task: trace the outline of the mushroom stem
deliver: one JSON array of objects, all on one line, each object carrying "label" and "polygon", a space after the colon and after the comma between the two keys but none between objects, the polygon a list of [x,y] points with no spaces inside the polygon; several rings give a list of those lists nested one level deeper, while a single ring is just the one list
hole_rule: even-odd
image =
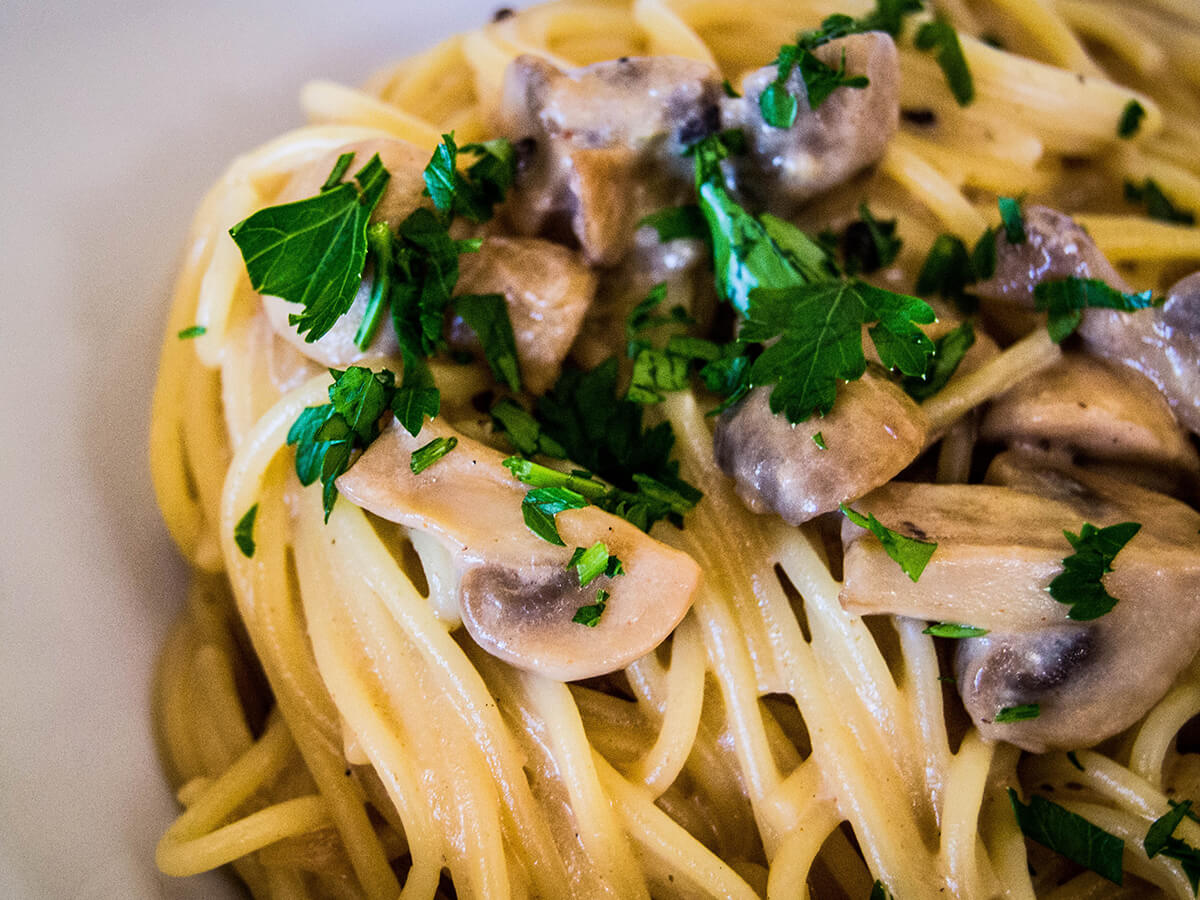
[{"label": "mushroom stem", "polygon": [[1058,362],[1062,355],[1061,348],[1051,340],[1047,331],[1040,327],[974,371],[951,380],[944,390],[934,395],[921,406],[931,424],[931,443],[941,437],[942,431],[974,408],[1009,389],[1021,380]]}]

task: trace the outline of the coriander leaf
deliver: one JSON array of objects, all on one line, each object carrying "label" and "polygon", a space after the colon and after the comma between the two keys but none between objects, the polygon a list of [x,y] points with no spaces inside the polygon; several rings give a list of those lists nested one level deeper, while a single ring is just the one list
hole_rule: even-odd
[{"label": "coriander leaf", "polygon": [[1195,216],[1192,212],[1177,208],[1164,193],[1156,181],[1148,177],[1140,186],[1128,180],[1124,182],[1124,194],[1126,201],[1145,204],[1148,216],[1153,219],[1175,224],[1194,225],[1196,220]]},{"label": "coriander leaf", "polygon": [[935,623],[924,629],[922,633],[938,637],[953,639],[964,639],[982,636],[988,633],[987,629],[966,625],[950,623]]},{"label": "coriander leaf", "polygon": [[412,453],[410,461],[410,470],[415,475],[421,473],[455,449],[458,443],[458,438],[453,436],[448,438],[439,436]]},{"label": "coriander leaf", "polygon": [[1154,298],[1150,290],[1138,293],[1125,293],[1118,291],[1099,279],[1084,279],[1069,275],[1066,279],[1039,282],[1033,292],[1036,310],[1048,312],[1047,328],[1053,342],[1060,343],[1076,330],[1082,320],[1082,310],[1089,308],[1108,308],[1129,312],[1160,305],[1164,302],[1164,298]]},{"label": "coriander leaf", "polygon": [[624,572],[623,564],[616,556],[611,555],[606,544],[602,541],[598,541],[589,548],[577,547],[568,563],[568,568],[575,568],[581,586],[586,586],[601,575],[613,577]]},{"label": "coriander leaf", "polygon": [[1123,139],[1131,139],[1140,129],[1142,120],[1146,114],[1144,106],[1134,99],[1130,99],[1124,107],[1117,126],[1117,135]]},{"label": "coriander leaf", "polygon": [[940,19],[921,25],[913,41],[918,50],[934,52],[937,63],[942,70],[951,91],[960,106],[967,106],[973,101],[975,94],[972,76],[966,61],[956,30],[946,21]]},{"label": "coriander leaf", "polygon": [[929,361],[928,367],[923,377],[906,377],[902,384],[905,391],[917,402],[922,402],[942,390],[952,377],[964,357],[973,345],[975,340],[975,332],[970,319],[966,321],[934,342],[934,351]]},{"label": "coriander leaf", "polygon": [[355,176],[355,183],[339,183],[308,199],[262,209],[231,228],[229,232],[242,254],[253,289],[261,293],[273,295],[305,307],[302,313],[289,315],[289,321],[309,343],[320,339],[350,307],[358,289],[366,259],[368,222],[391,177],[376,154]]},{"label": "coriander leaf", "polygon": [[369,444],[378,434],[378,420],[387,410],[394,391],[395,375],[385,368],[376,374],[363,367],[351,367],[344,372],[330,370],[335,380],[329,394],[334,411],[344,419],[362,444]]},{"label": "coriander leaf", "polygon": [[205,326],[199,325],[194,325],[183,329],[177,333],[177,338],[181,340],[192,339],[204,335],[207,330]]},{"label": "coriander leaf", "polygon": [[596,627],[606,607],[610,595],[608,591],[601,589],[597,591],[595,604],[578,608],[572,619],[573,622],[590,627]]},{"label": "coriander leaf", "polygon": [[677,207],[670,207],[648,215],[638,222],[638,227],[651,227],[657,232],[660,243],[683,238],[709,239],[709,234],[704,215],[696,204]]},{"label": "coriander leaf", "polygon": [[994,722],[1004,724],[1034,719],[1040,716],[1040,705],[1036,703],[1026,704],[1002,708],[994,715]]},{"label": "coriander leaf", "polygon": [[937,543],[917,540],[890,529],[880,523],[872,513],[865,516],[842,503],[838,505],[845,516],[853,523],[869,531],[879,540],[888,556],[895,561],[913,582],[917,582],[937,547]]},{"label": "coriander leaf", "polygon": [[815,412],[826,414],[833,408],[838,380],[849,381],[861,377],[866,367],[860,328],[873,323],[869,333],[884,365],[908,375],[923,375],[935,346],[914,323],[934,322],[934,311],[922,300],[879,289],[859,280],[822,282],[781,290],[755,290],[751,296],[746,321],[740,336],[742,342],[779,340],[765,348],[750,368],[749,381],[754,385],[775,384],[769,401],[773,413],[784,412],[793,424],[804,421]]},{"label": "coriander leaf", "polygon": [[540,487],[528,492],[522,502],[522,511],[524,522],[533,533],[550,543],[559,546],[565,546],[555,524],[555,518],[558,513],[570,509],[581,509],[588,505],[587,499],[578,493],[562,487]]},{"label": "coriander leaf", "polygon": [[454,301],[455,311],[479,339],[490,368],[497,379],[514,391],[520,391],[520,380],[517,351],[514,334],[505,297],[501,294],[459,295]]},{"label": "coriander leaf", "polygon": [[827,445],[822,433],[819,431],[812,436],[813,443],[821,450],[827,449]]},{"label": "coriander leaf", "polygon": [[1013,245],[1024,244],[1027,238],[1023,217],[1020,207],[1020,202],[1017,198],[1000,196],[997,201],[1007,241]]},{"label": "coriander leaf", "polygon": [[1119,885],[1123,882],[1123,859],[1124,841],[1106,832],[1080,816],[1040,796],[1033,796],[1029,805],[1022,804],[1016,792],[1010,788],[1008,793],[1018,825],[1025,836],[1086,868]]},{"label": "coriander leaf", "polygon": [[256,545],[253,535],[254,524],[260,504],[254,503],[236,524],[234,530],[234,540],[241,553],[248,558],[253,558],[256,549]]},{"label": "coriander leaf", "polygon": [[541,426],[533,416],[511,399],[503,398],[491,408],[490,413],[494,421],[508,436],[515,449],[526,457],[539,453],[558,458],[566,458],[566,450],[550,437],[542,433]]},{"label": "coriander leaf", "polygon": [[1125,522],[1102,528],[1084,522],[1079,535],[1063,531],[1075,552],[1063,560],[1063,571],[1050,582],[1047,588],[1054,600],[1072,606],[1067,617],[1076,621],[1088,621],[1106,615],[1119,601],[1107,593],[1102,582],[1103,575],[1112,571],[1112,565],[1118,553],[1140,530],[1141,524],[1133,522]]},{"label": "coriander leaf", "polygon": [[435,384],[432,373],[424,360],[404,350],[402,354],[404,363],[402,383],[391,398],[390,405],[393,412],[402,426],[414,437],[418,435],[424,423],[425,416],[436,418],[440,411],[440,393]]}]

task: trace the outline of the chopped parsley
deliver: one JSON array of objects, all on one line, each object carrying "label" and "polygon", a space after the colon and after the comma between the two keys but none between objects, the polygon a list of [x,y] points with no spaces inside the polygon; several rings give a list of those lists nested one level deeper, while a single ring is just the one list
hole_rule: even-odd
[{"label": "chopped parsley", "polygon": [[1023,216],[1021,211],[1019,199],[1005,196],[1000,196],[997,201],[1006,238],[1009,244],[1017,245],[1025,243],[1027,239]]},{"label": "chopped parsley", "polygon": [[940,19],[923,24],[917,31],[914,42],[917,49],[934,53],[936,60],[944,75],[951,92],[960,106],[966,106],[973,102],[975,95],[973,79],[962,50],[957,31],[947,22]]},{"label": "chopped parsley", "polygon": [[605,609],[610,595],[608,591],[601,589],[597,591],[594,604],[581,607],[577,610],[572,619],[573,622],[589,627],[596,627]]},{"label": "chopped parsley", "polygon": [[478,337],[483,348],[485,357],[496,379],[515,391],[520,391],[520,379],[515,338],[504,295],[502,294],[460,295],[454,301],[455,311]]},{"label": "chopped parsley", "polygon": [[453,436],[448,438],[439,436],[413,452],[410,461],[410,469],[413,474],[419,474],[454,450],[458,444],[458,438]]},{"label": "chopped parsley", "polygon": [[897,219],[879,220],[874,217],[865,201],[859,204],[859,219],[851,223],[842,234],[839,244],[842,255],[842,267],[847,274],[852,275],[861,273],[868,274],[890,265],[895,261],[903,244],[897,233]]},{"label": "chopped parsley", "polygon": [[868,530],[879,540],[888,556],[899,565],[904,572],[913,582],[917,582],[937,547],[937,543],[917,540],[890,529],[880,523],[873,514],[863,515],[843,503],[838,505],[845,516],[853,523]]},{"label": "chopped parsley", "polygon": [[989,279],[994,275],[996,263],[996,233],[989,229],[982,234],[970,252],[960,237],[943,233],[933,243],[918,275],[915,288],[918,294],[935,294],[953,302],[964,315],[974,314],[978,309],[978,298],[968,293],[967,288],[975,283]]},{"label": "chopped parsley", "polygon": [[821,450],[826,450],[827,446],[826,442],[821,431],[817,431],[812,437],[814,444]]},{"label": "chopped parsley", "polygon": [[726,97],[733,99],[737,99],[741,97],[741,94],[735,89],[727,77],[722,83],[722,89]]},{"label": "chopped parsley", "polygon": [[953,376],[965,356],[975,342],[974,328],[970,320],[967,320],[934,342],[934,354],[930,357],[926,372],[920,377],[906,377],[902,383],[904,389],[916,402],[922,402],[942,390]]},{"label": "chopped parsley", "polygon": [[1154,298],[1152,291],[1126,293],[1119,291],[1098,279],[1085,279],[1070,275],[1066,279],[1045,281],[1035,285],[1033,294],[1036,309],[1048,312],[1047,329],[1053,341],[1060,343],[1073,333],[1082,321],[1082,310],[1090,308],[1106,308],[1129,312],[1161,305],[1165,298]]},{"label": "chopped parsley", "polygon": [[661,243],[683,238],[708,239],[709,235],[703,214],[697,205],[686,205],[678,207],[669,207],[646,216],[638,222],[638,227],[652,227],[656,232]]},{"label": "chopped parsley", "polygon": [[874,31],[885,31],[894,38],[899,37],[906,16],[922,11],[924,5],[922,0],[877,0],[875,9],[858,20],[844,14],[835,14],[825,18],[818,29],[803,32],[798,39],[798,43],[810,50],[825,43],[853,34]]},{"label": "chopped parsley", "polygon": [[[581,509],[588,506],[588,500],[581,494],[562,486],[547,486],[536,488],[528,492],[522,502],[522,511],[524,522],[534,534],[552,544],[559,546],[566,546],[557,529],[555,520],[558,513],[570,509]],[[511,458],[504,462],[507,466]],[[516,470],[510,467],[516,475]]]},{"label": "chopped parsley", "polygon": [[229,232],[242,254],[253,289],[304,306],[303,312],[289,315],[289,321],[311,343],[323,336],[350,307],[357,292],[367,256],[367,224],[391,177],[376,153],[356,174],[352,183],[333,179],[346,171],[353,154],[344,154],[316,197],[262,209],[231,228]]},{"label": "chopped parsley", "polygon": [[1195,213],[1176,207],[1165,194],[1157,182],[1151,178],[1147,178],[1140,186],[1128,180],[1124,182],[1124,197],[1128,202],[1144,204],[1150,218],[1174,224],[1194,225],[1196,220]]},{"label": "chopped parsley", "polygon": [[869,900],[893,900],[892,895],[884,883],[877,879],[874,883],[871,892],[869,896]]},{"label": "chopped parsley", "polygon": [[1010,788],[1008,793],[1018,825],[1026,837],[1119,885],[1123,882],[1123,859],[1124,841],[1098,827],[1082,817],[1036,794],[1028,805],[1022,804],[1016,792]]},{"label": "chopped parsley", "polygon": [[845,53],[843,49],[839,66],[835,68],[825,63],[806,47],[799,43],[783,45],[773,63],[776,67],[776,77],[759,96],[759,107],[764,121],[773,128],[789,129],[796,121],[798,104],[797,99],[786,86],[793,71],[798,69],[805,86],[807,103],[812,111],[818,109],[838,87],[864,88],[869,85],[868,77],[847,75]]},{"label": "chopped parsley", "polygon": [[922,633],[938,637],[954,639],[964,639],[982,636],[988,634],[988,629],[967,625],[943,622],[932,624],[924,629]]},{"label": "chopped parsley", "polygon": [[512,399],[502,398],[489,410],[493,420],[506,434],[516,451],[525,456],[532,456],[539,453],[556,458],[565,459],[567,455],[566,450],[556,441],[544,433],[536,418]]},{"label": "chopped parsley", "polygon": [[201,325],[195,325],[182,329],[177,334],[177,338],[181,340],[192,339],[199,337],[205,334],[207,330],[205,326]]},{"label": "chopped parsley", "polygon": [[1136,135],[1139,130],[1146,111],[1143,105],[1135,99],[1130,99],[1124,107],[1117,125],[1117,136],[1123,139],[1129,139]]},{"label": "chopped parsley", "polygon": [[1103,575],[1112,571],[1112,565],[1118,553],[1141,529],[1141,523],[1125,522],[1102,528],[1087,523],[1083,524],[1080,534],[1063,531],[1075,552],[1063,560],[1063,571],[1050,582],[1047,589],[1055,600],[1070,606],[1068,618],[1077,621],[1089,621],[1105,615],[1116,605],[1119,599],[1108,594],[1102,582]]},{"label": "chopped parsley", "polygon": [[256,548],[256,544],[253,535],[253,531],[259,505],[255,503],[247,511],[236,524],[234,530],[234,540],[241,553],[248,558],[253,558]]},{"label": "chopped parsley", "polygon": [[1001,708],[994,716],[994,722],[1000,724],[1013,723],[1038,718],[1040,714],[1040,706],[1037,702]]},{"label": "chopped parsley", "polygon": [[602,541],[598,541],[588,548],[576,547],[567,565],[575,569],[579,579],[580,586],[586,586],[601,575],[612,578],[625,573],[621,559],[610,553],[606,544]]},{"label": "chopped parsley", "polygon": [[[477,224],[488,221],[493,215],[494,207],[502,201],[508,189],[513,185],[516,175],[516,154],[513,145],[506,139],[501,138],[483,143],[474,143],[458,148],[454,140],[454,133],[443,135],[443,139],[423,174],[427,192],[438,209],[446,216],[459,214]],[[468,168],[466,175],[457,170],[457,157],[460,152],[473,154],[479,158]]]},{"label": "chopped parsley", "polygon": [[1179,862],[1195,895],[1200,894],[1200,849],[1193,847],[1185,841],[1172,835],[1186,815],[1190,814],[1192,801],[1187,800],[1176,805],[1151,825],[1143,842],[1143,846],[1148,858],[1152,859],[1159,854]]}]

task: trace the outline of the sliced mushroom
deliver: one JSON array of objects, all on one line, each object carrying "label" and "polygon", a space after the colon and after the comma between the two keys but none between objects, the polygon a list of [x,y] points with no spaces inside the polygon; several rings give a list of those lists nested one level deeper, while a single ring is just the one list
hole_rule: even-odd
[{"label": "sliced mushroom", "polygon": [[[422,203],[423,170],[428,161],[428,153],[402,140],[381,138],[344,145],[324,158],[301,169],[291,178],[274,202],[281,204],[300,200],[317,194],[340,154],[351,152],[355,154],[348,177],[362,167],[377,153],[391,176],[371,219],[396,226]],[[298,305],[270,295],[263,295],[263,307],[276,333],[308,358],[326,367],[344,368],[367,359],[398,356],[399,348],[391,327],[380,327],[367,350],[360,349],[353,340],[363,319],[374,280],[368,267],[350,309],[317,341],[307,342],[288,321],[289,315],[299,312]]]},{"label": "sliced mushroom", "polygon": [[[491,237],[486,239],[478,252],[461,255],[457,294],[499,293],[505,297],[514,333],[523,386],[535,394],[542,394],[554,383],[596,292],[597,277],[573,252],[561,246],[540,239]],[[448,338],[452,349],[478,350],[478,339],[459,317],[453,317],[449,325]]]},{"label": "sliced mushroom", "polygon": [[[860,379],[840,386],[830,414],[792,426],[784,415],[770,412],[768,387],[757,388],[719,419],[714,434],[714,456],[721,469],[734,479],[737,492],[747,506],[757,513],[773,512],[795,525],[838,508],[839,503],[852,501],[892,478],[916,458],[925,444],[930,424],[922,411],[895,383],[867,373]],[[814,440],[819,431],[825,450]]]},{"label": "sliced mushroom", "polygon": [[[878,540],[850,522],[844,523],[844,606],[859,614],[888,613],[986,628],[990,634],[960,641],[955,652],[958,687],[967,710],[985,738],[1007,741],[1034,752],[1090,746],[1132,725],[1161,697],[1200,648],[1200,514],[1171,498],[1073,467],[1051,467],[1008,452],[993,464],[987,485],[889,484],[863,498],[857,506],[896,531],[939,544],[918,582],[913,583],[885,553]],[[1101,527],[1124,521],[1139,521],[1143,527],[1120,552],[1103,585],[1119,601],[1111,612],[1087,623],[1068,619],[1069,607],[1050,596],[1046,588],[1073,551],[1062,530],[1078,533],[1085,522]],[[1000,709],[1037,703],[1040,715],[1023,722],[995,722]]]},{"label": "sliced mushroom", "polygon": [[[527,489],[502,466],[503,455],[454,431],[442,422],[428,423],[416,439],[394,421],[337,483],[339,491],[350,501],[387,520],[424,532],[444,543],[458,572],[461,617],[473,639],[488,652],[518,667],[564,681],[592,677],[620,669],[653,649],[672,632],[689,608],[702,573],[690,556],[653,539],[622,519],[591,506],[559,513],[555,520],[566,547],[555,546],[534,535],[524,524],[521,507]],[[625,575],[599,577],[583,589],[567,564],[575,546],[588,547],[601,539],[624,564]],[[411,453],[436,437],[458,437],[456,449],[418,475],[410,472]],[[571,621],[578,609],[595,603],[599,588],[609,592],[606,608],[594,628]]]},{"label": "sliced mushroom", "polygon": [[1179,425],[1163,397],[1148,380],[1122,370],[1102,360],[1076,353],[1066,355],[1055,365],[1021,382],[993,402],[982,424],[983,437],[1012,443],[1062,447],[1069,453],[1093,459],[1156,465],[1187,473],[1200,472],[1200,460],[1185,431]]},{"label": "sliced mushroom", "polygon": [[615,264],[629,247],[637,222],[649,212],[685,201],[691,186],[691,163],[681,155],[685,146],[716,129],[721,80],[707,64],[672,56],[618,59],[565,73],[538,57],[520,56],[506,70],[502,107],[503,131],[516,139],[533,138],[537,147],[520,177],[507,212],[523,234],[539,234],[563,225],[571,229],[591,263]]},{"label": "sliced mushroom", "polygon": [[788,128],[777,128],[764,121],[759,98],[777,76],[777,66],[762,67],[744,80],[742,97],[721,100],[722,126],[745,130],[749,153],[736,169],[739,189],[753,201],[783,215],[791,214],[802,202],[843,182],[862,169],[879,160],[899,125],[899,56],[893,39],[884,32],[869,32],[835,40],[818,48],[814,54],[827,65],[839,67],[844,54],[847,74],[868,76],[869,85],[864,88],[837,88],[815,111],[809,107],[805,83],[798,66],[786,81],[787,90],[798,100],[796,121]]},{"label": "sliced mushroom", "polygon": [[1079,332],[1088,351],[1131,367],[1146,377],[1158,387],[1180,421],[1194,433],[1200,434],[1200,271],[1177,282],[1168,292],[1167,302],[1163,306],[1130,313],[1108,310],[1087,310]]}]

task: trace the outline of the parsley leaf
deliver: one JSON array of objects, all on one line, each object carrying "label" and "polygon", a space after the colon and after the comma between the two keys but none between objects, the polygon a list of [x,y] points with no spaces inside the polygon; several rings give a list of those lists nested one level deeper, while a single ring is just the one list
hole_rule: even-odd
[{"label": "parsley leaf", "polygon": [[851,275],[862,273],[869,274],[889,265],[895,261],[904,242],[896,235],[897,220],[877,220],[864,201],[859,207],[859,219],[848,225],[838,242],[841,251],[844,271]]},{"label": "parsley leaf", "polygon": [[[231,228],[229,232],[242,254],[253,289],[304,306],[303,313],[289,315],[289,321],[308,342],[317,341],[350,307],[359,287],[367,253],[367,228],[371,216],[387,186],[390,175],[376,154],[355,176],[355,183],[342,182],[331,184],[333,175],[318,195],[300,201],[264,208]],[[346,171],[341,159],[333,172]]]},{"label": "parsley leaf", "polygon": [[802,33],[798,39],[799,44],[809,50],[825,43],[851,34],[873,31],[886,31],[894,38],[899,36],[905,16],[922,11],[923,5],[922,0],[877,0],[875,9],[860,19],[856,19],[844,14],[834,14],[822,21],[820,28]]},{"label": "parsley leaf", "polygon": [[453,436],[448,438],[439,436],[412,453],[410,461],[410,469],[413,474],[419,474],[454,450],[458,443],[458,438]]},{"label": "parsley leaf", "polygon": [[870,84],[866,76],[847,76],[845,50],[836,69],[821,60],[807,48],[799,44],[782,45],[774,63],[776,67],[776,77],[759,96],[759,107],[764,121],[770,126],[783,129],[792,127],[797,117],[797,98],[788,90],[787,81],[798,67],[806,90],[806,99],[811,110],[817,110],[838,87],[864,88]]},{"label": "parsley leaf", "polygon": [[1018,825],[1025,836],[1086,868],[1119,885],[1123,882],[1123,840],[1106,832],[1080,816],[1040,796],[1033,796],[1029,805],[1022,804],[1016,792],[1010,788],[1008,793]]},{"label": "parsley leaf", "polygon": [[924,629],[922,633],[938,637],[953,639],[964,639],[982,636],[988,634],[988,629],[972,626],[945,622],[932,624]]},{"label": "parsley leaf", "polygon": [[754,290],[740,338],[743,342],[779,340],[765,348],[750,368],[749,379],[753,385],[775,384],[769,402],[773,413],[784,412],[793,424],[804,421],[815,412],[826,414],[833,408],[838,380],[849,381],[861,377],[866,367],[861,331],[863,325],[873,325],[868,332],[884,365],[911,376],[924,375],[934,348],[933,342],[913,323],[933,323],[935,313],[924,301],[877,288],[859,280],[821,282],[779,290]]},{"label": "parsley leaf", "polygon": [[1007,241],[1013,245],[1024,244],[1027,238],[1023,217],[1020,207],[1020,202],[1017,198],[1000,196],[997,201]]},{"label": "parsley leaf", "polygon": [[877,879],[874,883],[871,892],[869,896],[869,900],[893,900],[892,896],[890,892],[883,882]]},{"label": "parsley leaf", "polygon": [[399,226],[393,251],[395,262],[390,300],[394,326],[401,346],[415,355],[425,357],[435,354],[442,346],[445,311],[459,276],[458,257],[463,250],[477,249],[477,245],[462,246],[451,238],[446,226],[432,211],[422,207],[413,211]]},{"label": "parsley leaf", "polygon": [[581,494],[561,486],[537,487],[528,492],[522,502],[522,514],[526,525],[533,533],[552,544],[559,546],[565,546],[555,524],[555,516],[564,510],[585,508],[589,501]]},{"label": "parsley leaf", "polygon": [[930,358],[926,371],[922,377],[905,377],[902,384],[904,390],[917,402],[922,402],[942,390],[952,377],[963,359],[975,342],[974,328],[970,320],[966,320],[960,325],[935,341],[933,354]]},{"label": "parsley leaf", "polygon": [[657,232],[660,243],[682,238],[692,238],[708,240],[709,234],[703,214],[697,205],[687,205],[678,207],[669,207],[646,216],[637,223],[639,228],[645,226],[653,228]]},{"label": "parsley leaf", "polygon": [[494,421],[507,435],[514,448],[523,455],[530,456],[540,453],[553,457],[563,459],[567,455],[565,449],[550,437],[544,434],[536,418],[514,401],[508,398],[502,398],[491,408],[490,413]]},{"label": "parsley leaf", "polygon": [[1111,611],[1118,601],[1105,590],[1102,581],[1103,575],[1112,571],[1112,564],[1120,550],[1137,534],[1141,527],[1139,523],[1125,522],[1102,528],[1087,523],[1083,524],[1079,535],[1063,531],[1076,553],[1063,559],[1063,571],[1050,582],[1047,588],[1054,600],[1072,606],[1067,617],[1076,621],[1089,621],[1100,617]]},{"label": "parsley leaf", "polygon": [[608,591],[601,589],[597,591],[595,604],[578,608],[572,619],[573,622],[590,627],[596,627],[605,609],[610,595]]},{"label": "parsley leaf", "polygon": [[1123,109],[1117,125],[1117,135],[1123,139],[1131,139],[1140,129],[1142,120],[1146,114],[1144,106],[1134,99],[1130,99]]},{"label": "parsley leaf", "polygon": [[492,217],[495,205],[501,202],[516,179],[516,153],[508,139],[498,139],[484,143],[468,144],[461,148],[461,152],[474,154],[480,157],[468,170],[465,176],[457,169],[458,148],[453,133],[442,135],[442,141],[423,174],[427,192],[437,208],[446,218],[457,213],[479,225]]},{"label": "parsley leaf", "polygon": [[502,294],[486,294],[482,295],[460,295],[454,299],[454,309],[479,339],[490,368],[497,379],[514,391],[520,391],[520,379],[515,338],[505,298]]},{"label": "parsley leaf", "polygon": [[177,333],[177,338],[181,340],[192,339],[204,335],[207,330],[205,326],[199,325],[194,325],[183,329]]},{"label": "parsley leaf", "polygon": [[253,535],[253,528],[260,504],[254,503],[236,524],[234,530],[234,540],[241,553],[248,558],[253,558],[256,549],[256,545]]},{"label": "parsley leaf", "polygon": [[879,540],[888,556],[895,561],[913,582],[917,582],[937,547],[937,543],[917,540],[890,529],[880,523],[872,513],[865,516],[843,503],[838,506],[849,520],[860,527],[867,529]]},{"label": "parsley leaf", "polygon": [[1036,310],[1048,312],[1047,329],[1053,341],[1059,343],[1072,334],[1082,321],[1082,310],[1089,308],[1108,308],[1129,312],[1160,305],[1164,302],[1164,298],[1154,298],[1150,290],[1137,293],[1125,293],[1118,291],[1100,279],[1084,279],[1069,275],[1066,279],[1045,281],[1035,285],[1033,294]]},{"label": "parsley leaf", "polygon": [[1040,705],[1035,703],[1000,708],[994,717],[994,722],[1004,724],[1034,719],[1040,716]]},{"label": "parsley leaf", "polygon": [[624,566],[620,559],[610,553],[606,544],[602,541],[598,541],[589,548],[577,547],[568,563],[568,568],[575,568],[581,586],[586,586],[602,574],[610,578],[624,574]]},{"label": "parsley leaf", "polygon": [[952,94],[960,106],[968,106],[974,99],[975,93],[973,79],[967,64],[956,30],[946,21],[940,19],[921,25],[913,41],[918,50],[934,52],[937,63],[942,70]]},{"label": "parsley leaf", "polygon": [[969,253],[964,242],[956,235],[942,234],[933,243],[918,275],[915,287],[916,293],[924,295],[935,294],[953,302],[964,315],[972,315],[978,310],[978,298],[968,293],[966,287],[980,281],[985,281],[994,275],[996,263],[996,233],[989,229],[982,234],[973,249]]},{"label": "parsley leaf", "polygon": [[432,373],[424,360],[405,350],[402,354],[404,363],[402,383],[392,397],[390,405],[393,412],[402,426],[415,437],[422,429],[425,417],[436,418],[440,411],[440,393],[435,384]]},{"label": "parsley leaf", "polygon": [[1143,203],[1146,207],[1148,216],[1153,219],[1175,224],[1194,225],[1197,217],[1191,212],[1177,208],[1164,193],[1156,181],[1149,177],[1140,186],[1128,180],[1124,182],[1124,198],[1131,203]]},{"label": "parsley leaf", "polygon": [[1143,846],[1148,858],[1152,859],[1159,854],[1179,862],[1193,890],[1195,896],[1200,890],[1200,849],[1193,847],[1183,840],[1172,836],[1184,817],[1196,818],[1191,812],[1192,801],[1186,800],[1180,803],[1173,803],[1170,811],[1162,816],[1151,825],[1143,842]]}]

